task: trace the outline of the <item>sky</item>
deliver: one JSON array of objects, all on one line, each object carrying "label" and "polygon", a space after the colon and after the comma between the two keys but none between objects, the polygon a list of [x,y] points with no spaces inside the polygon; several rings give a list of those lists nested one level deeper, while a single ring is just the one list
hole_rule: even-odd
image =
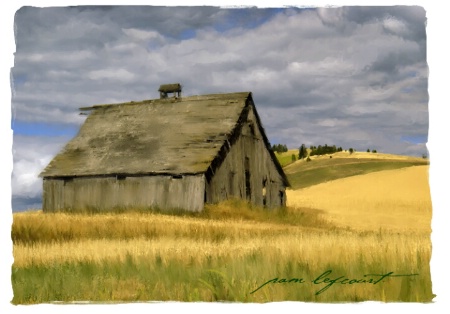
[{"label": "sky", "polygon": [[[300,145],[334,144],[359,150],[376,149],[381,152],[421,156],[426,152],[431,158],[430,175],[433,204],[433,253],[431,262],[433,285],[438,308],[448,306],[447,271],[443,267],[450,262],[446,254],[448,195],[448,165],[449,147],[445,144],[449,126],[445,114],[449,48],[444,45],[448,23],[447,10],[425,1],[396,1],[401,7],[370,7],[362,1],[353,2],[361,7],[340,7],[342,1],[315,1],[319,8],[278,7],[270,2],[271,9],[265,9],[262,1],[260,9],[226,10],[215,7],[203,7],[139,8],[96,8],[64,7],[90,1],[31,1],[35,5],[43,8],[19,8],[31,3],[17,0],[12,8],[8,5],[0,10],[3,33],[1,50],[3,111],[0,116],[4,151],[2,155],[2,201],[1,232],[2,247],[11,250],[10,227],[13,218],[8,214],[11,202],[13,211],[41,207],[42,182],[37,176],[53,157],[77,132],[84,119],[77,108],[94,104],[158,98],[157,89],[160,84],[178,82],[183,84],[183,95],[244,91],[251,91],[271,144],[283,143],[294,149]],[[2,298],[8,303],[12,296],[10,283],[12,257],[5,255],[1,260],[0,282],[4,284]],[[361,308],[370,313],[424,306],[424,310],[437,309],[425,304],[402,304],[401,308],[372,305]],[[12,309],[36,313],[35,307]],[[392,5],[390,1],[372,1],[378,5]],[[338,7],[325,9],[332,2]],[[175,1],[166,0],[163,4],[168,5]],[[129,0],[134,4],[147,2]]]},{"label": "sky", "polygon": [[14,66],[11,71],[13,148],[12,201],[14,211],[41,206],[42,182],[38,175],[65,143],[75,136],[85,117],[79,115],[78,107],[159,98],[157,90],[161,83],[182,83],[184,96],[245,91],[251,92],[271,144],[285,144],[290,148],[297,148],[301,145],[334,145],[358,150],[375,149],[380,152],[418,156],[429,155],[426,146],[429,125],[428,106],[428,67],[426,57],[426,10],[420,6],[405,5],[390,7],[286,7],[229,9],[217,7],[108,6],[36,7],[22,7],[15,13],[14,22],[15,45]]}]

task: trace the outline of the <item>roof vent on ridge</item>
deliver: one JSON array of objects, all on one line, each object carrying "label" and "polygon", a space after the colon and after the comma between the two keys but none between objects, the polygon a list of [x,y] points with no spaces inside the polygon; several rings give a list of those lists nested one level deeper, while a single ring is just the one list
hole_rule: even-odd
[{"label": "roof vent on ridge", "polygon": [[173,83],[175,84],[164,84],[160,86],[158,90],[160,93],[160,97],[161,99],[165,99],[168,98],[168,94],[171,93],[173,93],[173,97],[181,97],[182,86],[178,83]]}]

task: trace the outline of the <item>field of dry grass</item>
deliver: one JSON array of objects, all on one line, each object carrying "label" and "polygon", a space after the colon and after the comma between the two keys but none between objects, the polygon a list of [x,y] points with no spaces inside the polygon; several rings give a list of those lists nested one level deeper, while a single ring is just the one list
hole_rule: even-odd
[{"label": "field of dry grass", "polygon": [[[274,261],[278,258],[307,261],[314,268],[339,262],[354,264],[360,260],[360,254],[364,252],[366,262],[370,264],[380,255],[399,253],[405,258],[412,256],[418,251],[429,254],[427,248],[428,239],[419,234],[403,234],[383,232],[355,232],[337,229],[330,231],[324,229],[304,228],[265,223],[253,225],[239,221],[225,221],[218,223],[207,221],[186,227],[186,222],[181,219],[177,222],[168,218],[166,229],[171,231],[156,237],[148,237],[135,230],[135,237],[123,238],[103,237],[99,234],[84,238],[78,237],[72,240],[44,241],[29,243],[17,243],[14,247],[15,267],[22,267],[86,261],[99,263],[105,260],[120,260],[129,255],[136,259],[142,257],[153,259],[157,256],[164,256],[164,260],[172,260],[181,263],[193,263],[201,265],[209,257],[232,257],[238,259],[257,252]],[[131,219],[126,221],[121,213],[114,220],[123,224],[125,228],[132,229]],[[155,219],[150,215],[147,219],[147,224],[164,223],[165,219]],[[390,264],[395,268],[400,267],[396,263],[401,261],[393,259]],[[394,240],[380,245],[382,239]],[[84,219],[85,223],[89,224],[89,219]],[[189,229],[195,232],[185,232]]]},{"label": "field of dry grass", "polygon": [[294,208],[270,212],[260,208],[254,208],[241,201],[230,201],[215,205],[208,205],[204,213],[182,216],[135,212],[119,214],[77,214],[57,213],[45,214],[41,211],[15,214],[12,232],[14,247],[15,266],[37,265],[85,260],[99,261],[110,258],[116,259],[127,255],[138,256],[145,254],[162,254],[166,256],[184,258],[186,254],[200,258],[206,255],[246,254],[266,247],[273,242],[277,248],[282,243],[291,243],[310,235],[321,235],[333,232],[332,226],[326,222],[316,210]]},{"label": "field of dry grass", "polygon": [[[77,214],[30,212],[14,214],[12,230],[14,260],[12,278],[15,304],[29,304],[56,301],[115,301],[120,302],[157,300],[164,301],[225,301],[248,302],[296,301],[325,302],[383,301],[430,302],[433,298],[429,264],[431,256],[430,226],[431,220],[431,201],[428,183],[428,166],[416,166],[400,169],[375,172],[328,182],[302,189],[288,191],[288,208],[270,211],[248,205],[241,201],[231,201],[209,206],[200,214],[170,214],[143,212],[100,214]],[[381,284],[334,284],[322,293],[317,293],[339,277],[361,280],[367,274],[386,274],[390,272],[414,276],[385,278]],[[253,293],[256,288],[275,278],[281,279],[304,278],[304,283],[270,283]],[[328,270],[331,271],[328,281],[313,280]]]},{"label": "field of dry grass", "polygon": [[430,189],[428,181],[428,166],[416,166],[400,169],[382,171],[331,181],[303,189],[287,191],[288,206],[310,207],[324,211],[324,215],[337,225],[351,228],[357,230],[375,230],[383,229],[404,232],[418,232],[430,234],[431,230],[431,223],[432,209]]},{"label": "field of dry grass", "polygon": [[[24,304],[57,301],[119,301],[123,302],[144,300],[270,302],[287,300],[321,302],[342,302],[372,300],[387,301],[412,301],[427,302],[432,300],[430,269],[431,245],[429,235],[413,232],[404,228],[402,232],[393,232],[388,230],[358,231],[331,225],[322,216],[318,210],[293,208],[271,215],[238,202],[232,202],[210,207],[207,215],[195,217],[136,213],[120,214],[70,215],[61,213],[45,215],[41,212],[15,214],[13,226],[14,255],[13,276],[14,304]],[[335,277],[360,278],[366,274],[384,274],[392,271],[396,274],[418,274],[417,277],[388,278],[381,285],[337,285],[323,293],[317,294],[326,284],[312,284],[311,280],[330,269]],[[253,294],[249,293],[273,278],[300,278],[308,280],[303,286],[288,284],[268,285]],[[303,217],[299,221],[288,217]]]}]

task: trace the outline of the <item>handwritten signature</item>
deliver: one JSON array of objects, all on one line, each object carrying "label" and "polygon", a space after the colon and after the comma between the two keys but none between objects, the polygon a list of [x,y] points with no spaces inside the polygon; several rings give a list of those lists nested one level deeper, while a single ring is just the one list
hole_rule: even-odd
[{"label": "handwritten signature", "polygon": [[[401,277],[412,276],[416,276],[419,274],[394,274],[394,272],[390,272],[383,274],[365,274],[360,278],[356,279],[355,277],[351,279],[345,276],[341,276],[331,279],[335,276],[331,276],[332,270],[327,270],[320,275],[314,279],[309,282],[315,285],[325,285],[314,294],[318,295],[321,294],[332,286],[336,284],[346,285],[361,284],[377,284],[381,282],[386,278]],[[269,284],[289,284],[300,283],[298,284],[306,283],[310,281],[303,278],[293,278],[289,279],[285,278],[278,278],[278,277],[267,281],[263,284],[251,292],[249,293],[252,294],[256,292],[265,286]]]}]

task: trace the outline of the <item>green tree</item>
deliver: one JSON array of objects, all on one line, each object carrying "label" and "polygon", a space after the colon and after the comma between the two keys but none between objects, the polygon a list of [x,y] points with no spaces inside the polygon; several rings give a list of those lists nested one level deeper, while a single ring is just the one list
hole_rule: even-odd
[{"label": "green tree", "polygon": [[306,148],[304,144],[302,144],[299,149],[299,160],[300,160],[306,157]]},{"label": "green tree", "polygon": [[354,151],[354,149],[353,148],[349,148],[349,152],[351,155]]},{"label": "green tree", "polygon": [[288,149],[286,145],[284,144],[274,144],[271,149],[273,149],[271,150],[278,153],[287,152],[288,150]]}]

